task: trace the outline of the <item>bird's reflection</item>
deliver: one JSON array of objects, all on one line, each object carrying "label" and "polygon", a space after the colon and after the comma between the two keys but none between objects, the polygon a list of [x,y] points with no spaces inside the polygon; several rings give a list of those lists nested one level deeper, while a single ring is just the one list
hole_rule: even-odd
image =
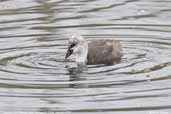
[{"label": "bird's reflection", "polygon": [[85,79],[87,72],[86,74],[87,68],[87,66],[77,65],[77,67],[70,67],[66,66],[70,76],[69,81],[74,83],[69,84],[71,85],[69,86],[72,88],[78,88],[87,87],[87,84],[83,83],[80,82],[86,80],[86,77]]}]

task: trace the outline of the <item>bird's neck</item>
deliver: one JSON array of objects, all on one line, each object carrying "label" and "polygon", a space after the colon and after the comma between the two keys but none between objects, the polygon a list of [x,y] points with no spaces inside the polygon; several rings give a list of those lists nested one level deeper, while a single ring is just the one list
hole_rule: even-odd
[{"label": "bird's neck", "polygon": [[76,54],[76,62],[80,64],[86,64],[87,62],[88,48],[88,44],[86,43],[82,45],[81,46],[79,53]]}]

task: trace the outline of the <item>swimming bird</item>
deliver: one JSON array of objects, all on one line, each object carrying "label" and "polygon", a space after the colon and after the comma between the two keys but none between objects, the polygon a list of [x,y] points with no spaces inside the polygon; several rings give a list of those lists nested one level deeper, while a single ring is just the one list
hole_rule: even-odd
[{"label": "swimming bird", "polygon": [[75,56],[75,61],[79,64],[89,64],[87,65],[94,64],[107,64],[109,65],[118,63],[121,59],[122,55],[122,47],[120,42],[116,40],[112,39],[92,40],[94,41],[88,42],[81,36],[71,36],[70,40],[69,38],[67,53],[66,51],[65,59],[67,59],[70,55],[74,54]]}]

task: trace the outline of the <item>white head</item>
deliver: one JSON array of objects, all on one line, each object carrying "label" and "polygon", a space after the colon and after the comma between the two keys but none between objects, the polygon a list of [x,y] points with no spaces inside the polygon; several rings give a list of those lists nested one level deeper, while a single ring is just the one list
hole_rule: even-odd
[{"label": "white head", "polygon": [[72,36],[69,40],[68,44],[68,48],[65,58],[67,58],[72,54],[76,55],[75,56],[76,61],[77,63],[81,63],[86,64],[87,60],[88,48],[88,44],[87,42],[83,37],[79,36]]}]

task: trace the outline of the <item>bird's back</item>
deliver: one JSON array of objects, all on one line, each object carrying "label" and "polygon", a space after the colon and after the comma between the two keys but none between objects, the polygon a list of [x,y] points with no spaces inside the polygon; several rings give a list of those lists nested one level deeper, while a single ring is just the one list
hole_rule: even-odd
[{"label": "bird's back", "polygon": [[95,40],[88,43],[88,54],[87,58],[88,62],[87,64],[114,64],[120,61],[120,60],[122,56],[122,47],[119,41],[113,40]]}]

